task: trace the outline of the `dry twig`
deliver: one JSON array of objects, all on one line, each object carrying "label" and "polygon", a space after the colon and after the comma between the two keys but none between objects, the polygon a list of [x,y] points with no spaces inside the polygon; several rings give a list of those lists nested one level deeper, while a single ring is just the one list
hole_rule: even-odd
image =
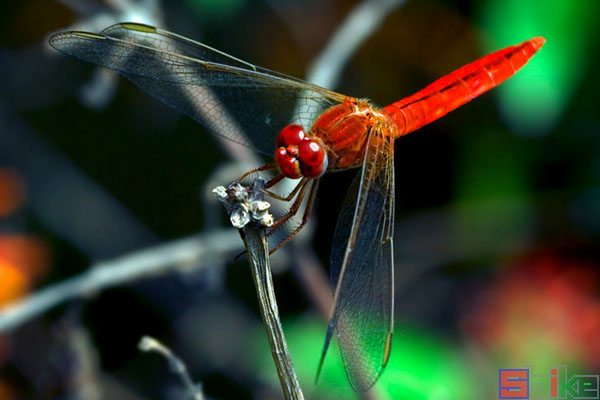
[{"label": "dry twig", "polygon": [[203,234],[132,253],[113,260],[98,263],[90,267],[86,272],[43,289],[24,299],[4,306],[0,310],[0,332],[4,332],[14,329],[23,323],[68,300],[94,294],[104,289],[154,275],[160,275],[181,267],[211,265],[207,260],[211,262],[225,255],[238,251],[241,247],[236,240],[235,233],[228,230],[221,230]]},{"label": "dry twig", "polygon": [[257,293],[261,315],[266,329],[271,351],[280,380],[285,399],[302,400],[304,397],[298,382],[281,325],[273,284],[269,258],[269,250],[264,228],[272,224],[272,216],[268,213],[269,203],[263,201],[264,178],[257,178],[250,187],[245,187],[238,183],[234,183],[227,188],[222,187],[216,188],[215,192],[228,211],[233,225],[238,228],[245,245]]},{"label": "dry twig", "polygon": [[175,373],[180,379],[191,399],[196,400],[204,400],[205,398],[200,385],[194,383],[189,374],[185,363],[180,359],[166,346],[153,337],[147,336],[143,336],[140,340],[138,347],[141,351],[148,352],[153,351],[158,353],[165,357],[169,364],[171,371]]}]

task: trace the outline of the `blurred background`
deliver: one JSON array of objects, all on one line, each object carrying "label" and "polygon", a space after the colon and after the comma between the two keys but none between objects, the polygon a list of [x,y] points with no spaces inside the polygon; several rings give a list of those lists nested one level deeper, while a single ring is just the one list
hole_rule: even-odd
[{"label": "blurred background", "polygon": [[[548,40],[544,48],[513,79],[440,120],[396,142],[396,329],[390,362],[376,388],[366,396],[373,399],[498,399],[498,368],[530,368],[535,374],[548,374],[551,367],[568,364],[569,374],[600,374],[600,122],[596,99],[600,84],[597,73],[600,3],[594,0],[484,0],[329,1],[219,0],[34,0],[3,3],[0,24],[0,399],[186,399],[187,394],[162,357],[137,350],[140,336],[153,335],[179,355],[210,399],[281,399],[281,392],[258,311],[252,278],[244,258],[234,260],[243,245],[209,190],[235,179],[255,155],[227,147],[196,122],[173,111],[117,75],[53,51],[46,45],[49,33],[76,28],[96,32],[118,21],[138,21],[160,26],[266,68],[306,79],[338,30],[352,15],[380,17],[366,34],[350,29],[346,43],[365,34],[342,68],[322,83],[334,90],[385,105],[409,95],[451,71],[490,52],[541,34]],[[335,343],[330,349],[319,385],[313,383],[326,328],[327,278],[333,234],[344,193],[356,171],[324,176],[307,232],[273,257],[276,292],[290,351],[307,399],[356,398],[347,382]],[[121,280],[117,274],[66,297],[56,306],[12,324],[4,316],[8,306],[47,290],[60,296],[67,281],[84,277],[135,251],[180,244],[184,240],[204,250]],[[368,4],[372,14],[355,14]]]}]

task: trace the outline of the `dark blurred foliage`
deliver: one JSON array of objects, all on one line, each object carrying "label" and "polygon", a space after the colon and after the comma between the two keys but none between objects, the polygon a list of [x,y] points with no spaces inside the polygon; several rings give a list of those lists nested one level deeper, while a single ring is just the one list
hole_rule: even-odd
[{"label": "dark blurred foliage", "polygon": [[[541,373],[561,363],[588,374],[600,374],[600,121],[596,97],[600,89],[596,65],[599,50],[596,1],[494,1],[412,0],[392,12],[352,57],[334,90],[386,105],[424,87],[433,80],[489,52],[542,34],[549,42],[512,81],[396,143],[396,222],[397,325],[391,362],[372,396],[380,398],[427,399],[497,399],[498,369],[534,365]],[[199,124],[162,105],[125,80],[55,52],[46,45],[49,32],[73,28],[96,31],[115,22],[139,18],[270,69],[301,77],[357,2],[349,0],[316,1],[200,0],[167,1],[50,0],[6,2],[0,17],[0,301],[6,303],[84,271],[93,263],[198,232],[228,227],[224,211],[205,198],[203,186],[228,160],[227,152]],[[281,396],[257,308],[251,277],[243,258],[236,262],[232,252],[208,267],[180,270],[76,299],[0,337],[0,399],[43,398],[124,399],[187,398],[177,379],[159,356],[137,352],[137,340],[147,334],[159,338],[181,356],[210,399],[277,398]],[[275,281],[284,326],[303,388],[309,398],[352,398],[338,357],[329,355],[320,385],[312,384],[326,327],[293,270],[298,261],[286,253],[278,259]],[[310,243],[289,245],[311,253],[327,268],[337,214],[354,171],[325,176],[319,190]]]}]

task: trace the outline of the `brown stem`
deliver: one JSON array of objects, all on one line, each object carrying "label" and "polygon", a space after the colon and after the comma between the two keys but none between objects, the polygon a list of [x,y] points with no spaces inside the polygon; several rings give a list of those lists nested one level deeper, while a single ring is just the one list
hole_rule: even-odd
[{"label": "brown stem", "polygon": [[257,229],[253,224],[249,224],[240,230],[240,234],[245,243],[259,302],[260,311],[264,322],[272,354],[284,394],[285,399],[292,399],[297,400],[304,399],[303,394],[299,385],[287,346],[279,317],[278,308],[275,296],[271,273],[267,240],[263,229]]}]

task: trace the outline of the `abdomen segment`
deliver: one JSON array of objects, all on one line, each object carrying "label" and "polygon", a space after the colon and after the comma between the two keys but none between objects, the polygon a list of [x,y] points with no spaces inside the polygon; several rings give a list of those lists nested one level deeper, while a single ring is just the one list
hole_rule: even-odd
[{"label": "abdomen segment", "polygon": [[545,39],[541,37],[536,37],[517,45],[511,46],[488,55],[472,63],[467,65],[436,81],[417,93],[392,104],[383,109],[398,125],[398,137],[416,130],[453,110],[496,86],[510,77],[526,64],[531,57],[544,45]]}]

